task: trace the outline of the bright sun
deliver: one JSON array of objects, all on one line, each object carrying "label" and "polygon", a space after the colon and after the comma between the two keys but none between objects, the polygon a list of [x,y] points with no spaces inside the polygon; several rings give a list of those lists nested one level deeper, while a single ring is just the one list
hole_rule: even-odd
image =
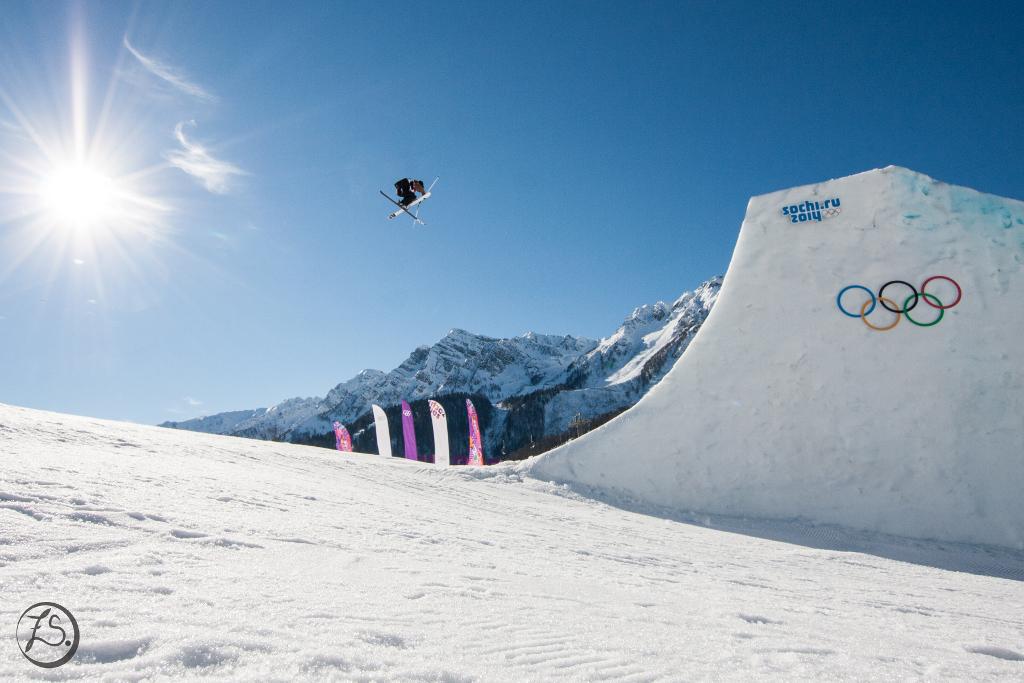
[{"label": "bright sun", "polygon": [[80,164],[69,164],[54,169],[52,173],[44,179],[39,188],[38,193],[44,209],[51,218],[65,227],[84,229],[92,227],[105,220],[113,218],[118,211],[119,193],[113,180],[99,170]]},{"label": "bright sun", "polygon": [[[99,104],[89,107],[89,66],[83,36],[76,25],[69,52],[70,62],[67,77],[39,84],[38,101],[31,82],[0,78],[0,260],[0,289],[5,289],[8,277],[26,277],[45,286],[47,293],[56,295],[58,287],[68,286],[69,301],[118,301],[120,306],[147,305],[166,270],[163,260],[172,237],[170,220],[175,208],[161,199],[159,186],[168,163],[154,154],[156,142],[147,139],[152,121],[135,105],[143,101],[128,89],[117,87],[120,74],[116,67]],[[52,106],[68,91],[71,98],[61,107]]]}]

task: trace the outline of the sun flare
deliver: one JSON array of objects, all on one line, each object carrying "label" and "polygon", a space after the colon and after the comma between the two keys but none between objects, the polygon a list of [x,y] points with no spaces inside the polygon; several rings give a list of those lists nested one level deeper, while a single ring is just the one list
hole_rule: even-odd
[{"label": "sun flare", "polygon": [[84,20],[73,17],[66,69],[59,66],[60,55],[56,54],[46,79],[9,68],[10,64],[0,63],[0,294],[15,282],[14,292],[41,290],[39,301],[58,306],[45,315],[77,315],[87,310],[141,310],[162,298],[170,259],[193,256],[175,241],[174,218],[180,205],[172,200],[163,184],[170,164],[160,150],[170,144],[167,124],[153,116],[149,97],[125,79],[118,62],[110,69],[90,71]]},{"label": "sun flare", "polygon": [[100,170],[81,164],[68,164],[54,169],[41,183],[38,194],[45,212],[54,220],[59,222],[62,226],[83,229],[89,228],[104,220],[114,218],[118,210],[118,192],[115,182]]}]

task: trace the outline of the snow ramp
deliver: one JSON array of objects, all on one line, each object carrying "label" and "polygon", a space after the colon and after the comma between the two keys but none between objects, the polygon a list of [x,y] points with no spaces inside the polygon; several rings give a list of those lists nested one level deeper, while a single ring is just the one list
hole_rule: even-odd
[{"label": "snow ramp", "polygon": [[573,485],[599,496],[626,499],[683,511],[810,521],[923,538],[1024,548],[1024,203],[945,184],[903,168],[891,167],[751,198],[717,305],[680,361],[635,407],[602,427],[525,465],[532,477]]}]

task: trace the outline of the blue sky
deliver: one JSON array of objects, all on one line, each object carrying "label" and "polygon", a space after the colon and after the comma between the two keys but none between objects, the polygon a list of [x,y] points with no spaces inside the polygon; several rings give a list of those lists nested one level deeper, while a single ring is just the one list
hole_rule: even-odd
[{"label": "blue sky", "polygon": [[[675,296],[726,270],[748,197],[895,163],[994,194],[1024,198],[1024,46],[1018,33],[1023,11],[1011,3],[802,3],[656,2],[376,3],[100,3],[5,2],[0,38],[0,402],[147,423],[270,404],[291,396],[321,395],[362,368],[394,368],[416,345],[433,343],[454,326],[498,337],[535,332],[606,335],[637,305]],[[384,220],[390,206],[376,193],[403,175],[441,180],[423,211],[428,227]],[[108,197],[88,225],[59,212],[69,162],[84,206]]]}]

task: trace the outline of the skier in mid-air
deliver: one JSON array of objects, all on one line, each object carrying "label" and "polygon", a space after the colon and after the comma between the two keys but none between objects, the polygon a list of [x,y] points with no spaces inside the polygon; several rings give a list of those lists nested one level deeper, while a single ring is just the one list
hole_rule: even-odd
[{"label": "skier in mid-air", "polygon": [[395,189],[401,201],[397,201],[380,189],[380,194],[393,204],[397,206],[397,210],[388,215],[389,220],[393,219],[404,213],[408,214],[416,224],[426,225],[419,217],[419,207],[413,212],[413,207],[418,207],[431,196],[431,191],[439,178],[434,179],[429,188],[425,187],[423,180],[403,178],[394,183]]},{"label": "skier in mid-air", "polygon": [[393,184],[400,199],[400,205],[406,207],[417,199],[417,193],[424,195],[426,191],[422,180],[411,180],[407,178],[403,178]]}]

